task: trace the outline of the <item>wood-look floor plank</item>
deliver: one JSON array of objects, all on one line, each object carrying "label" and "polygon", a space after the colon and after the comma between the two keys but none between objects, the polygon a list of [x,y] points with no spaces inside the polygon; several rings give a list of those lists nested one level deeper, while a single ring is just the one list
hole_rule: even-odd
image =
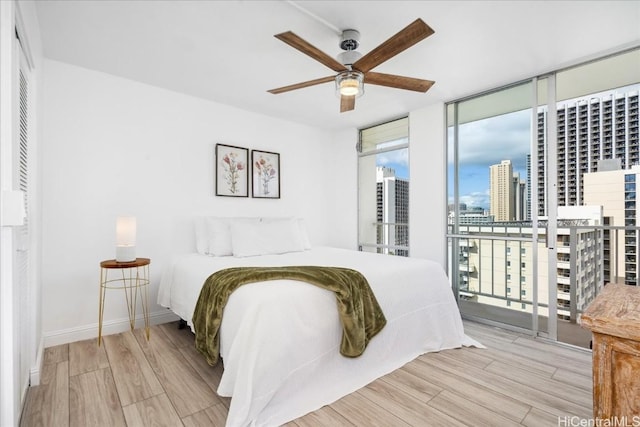
[{"label": "wood-look floor plank", "polygon": [[63,344],[61,345],[49,347],[44,350],[43,365],[51,364],[55,364],[60,362],[69,361],[68,352],[69,344]]},{"label": "wood-look floor plank", "polygon": [[284,425],[284,427],[351,427],[356,425],[349,421],[329,406],[326,406],[322,408]]},{"label": "wood-look floor plank", "polygon": [[[49,426],[51,416],[49,414],[49,408],[52,406],[48,404],[47,397],[49,386],[40,384],[42,385],[31,387],[28,391],[20,422],[20,427],[45,427]],[[68,423],[63,425],[68,427]]]},{"label": "wood-look floor plank", "polygon": [[519,423],[504,417],[482,406],[466,400],[461,406],[461,396],[448,390],[444,390],[427,403],[430,407],[437,409],[443,413],[449,414],[460,422],[466,425],[481,426],[504,427],[509,427],[518,426]]},{"label": "wood-look floor plank", "polygon": [[188,326],[181,329],[178,328],[178,321],[168,323],[159,325],[158,326],[165,334],[174,345],[174,346],[178,348],[185,347],[194,347],[195,336]]},{"label": "wood-look floor plank", "polygon": [[591,393],[593,388],[593,383],[592,374],[588,375],[581,374],[562,368],[558,368],[552,377],[553,379],[567,383],[583,389]]},{"label": "wood-look floor plank", "polygon": [[123,333],[111,335],[103,337],[103,344],[107,353],[118,393],[122,406],[127,406],[133,403],[141,401],[165,392],[132,333],[128,331]]},{"label": "wood-look floor plank", "polygon": [[483,325],[465,320],[464,325],[465,334],[481,342],[483,338],[487,337],[492,339],[511,343],[521,336],[519,333],[511,331],[506,331],[506,330],[488,325]]},{"label": "wood-look floor plank", "polygon": [[[523,425],[529,427],[538,427],[545,426],[556,427],[562,425],[559,421],[565,417],[563,416],[553,415],[537,408],[532,408],[532,409],[521,423]],[[570,421],[563,424],[566,425],[571,425]]]},{"label": "wood-look floor plank", "polygon": [[384,381],[391,385],[391,386],[403,391],[422,401],[428,401],[444,389],[431,383],[420,377],[413,374],[409,371],[404,369],[407,366],[384,376],[380,380]]},{"label": "wood-look floor plank", "polygon": [[147,341],[143,329],[138,329],[134,331],[136,338],[155,374],[163,386],[169,399],[175,407],[178,414],[181,418],[203,410],[220,402],[217,395],[198,374],[185,360],[180,351],[176,348],[159,327],[152,327],[153,340]]},{"label": "wood-look floor plank", "polygon": [[474,350],[468,352],[469,348],[459,348],[457,349],[451,349],[446,351],[447,356],[458,360],[463,363],[466,363],[470,368],[477,369],[483,369],[495,360],[487,353],[486,349],[480,348],[471,348]]},{"label": "wood-look floor plank", "polygon": [[560,415],[571,414],[584,417],[589,417],[591,411],[582,406],[563,398],[559,398],[545,391],[540,391],[525,384],[521,383],[515,378],[505,377],[501,375],[483,370],[468,370],[466,366],[450,358],[445,357],[440,352],[427,355],[431,357],[423,357],[419,358],[419,362],[429,364],[438,369],[444,370],[450,373],[457,374],[463,378],[471,382],[482,385],[499,393],[505,393],[523,403],[540,408],[553,414]]},{"label": "wood-look floor plank", "polygon": [[67,425],[69,421],[69,376],[69,361],[65,361],[55,364],[56,368],[55,381],[49,383],[49,391],[54,395],[49,399],[54,403],[51,412],[52,416],[50,420],[55,425]]},{"label": "wood-look floor plank", "polygon": [[223,426],[225,425],[228,412],[228,408],[221,404],[217,404],[204,410],[183,418],[182,421],[185,427],[200,427]]},{"label": "wood-look floor plank", "polygon": [[496,361],[487,367],[485,371],[495,373],[510,378],[514,378],[530,387],[541,391],[545,391],[549,394],[555,395],[563,399],[570,401],[587,408],[592,404],[592,398],[591,393],[562,381],[533,374],[526,370]]},{"label": "wood-look floor plank", "polygon": [[395,426],[393,427],[410,426],[408,424],[385,409],[374,403],[359,393],[356,392],[344,397],[331,405],[333,409],[350,422],[358,426],[379,427],[384,427]]},{"label": "wood-look floor plank", "polygon": [[[139,402],[123,407],[124,416],[126,420],[127,426],[142,426],[165,427],[183,427],[182,423],[166,394],[160,394]],[[215,426],[218,424],[209,424]]]},{"label": "wood-look floor plank", "polygon": [[459,372],[448,372],[429,364],[420,363],[424,359],[431,358],[430,353],[422,356],[415,361],[402,368],[443,389],[452,391],[461,396],[467,401],[472,402],[487,408],[504,417],[518,422],[523,419],[530,410],[531,406],[515,399],[506,392],[495,390],[467,379],[462,376],[467,372],[473,373],[475,370],[464,369]]},{"label": "wood-look floor plank", "polygon": [[[41,384],[33,388],[33,395],[31,395],[32,390],[29,391],[26,401],[26,406],[21,421],[21,426],[69,426],[69,362],[66,360],[62,362],[44,364],[41,376]],[[48,361],[54,360],[62,360],[59,358],[53,358]]]},{"label": "wood-look floor plank", "polygon": [[592,360],[591,351],[586,348],[569,346],[543,339],[535,339],[519,337],[514,340],[514,344],[518,344],[530,348],[538,350],[547,351],[566,359],[589,365]]},{"label": "wood-look floor plank", "polygon": [[[562,367],[579,372],[583,372],[591,369],[591,362],[584,359],[577,355],[573,358],[566,358],[561,354],[554,352],[555,346],[543,347],[544,343],[540,340],[529,339],[531,340],[515,341],[511,344],[504,346],[504,350],[508,352],[517,354],[524,355],[530,359],[556,367]],[[533,346],[527,345],[528,342],[539,344],[541,346]]]},{"label": "wood-look floor plank", "polygon": [[117,426],[126,426],[122,410],[110,368],[106,368],[95,371],[88,372],[70,377],[69,382],[69,399],[70,413],[69,417],[71,426],[102,426],[106,427]]},{"label": "wood-look floor plank", "polygon": [[535,361],[523,356],[511,353],[508,353],[489,346],[490,344],[485,339],[485,343],[489,347],[483,350],[494,360],[520,367],[543,376],[552,377],[558,369],[554,366]]},{"label": "wood-look floor plank", "polygon": [[92,339],[75,342],[69,344],[69,375],[74,376],[83,373],[94,371],[101,369],[108,368],[109,364],[104,346],[97,346],[97,339]]},{"label": "wood-look floor plank", "polygon": [[445,426],[450,426],[459,424],[456,420],[434,408],[426,406],[424,402],[404,392],[393,387],[389,384],[381,380],[377,380],[362,388],[357,392],[376,404],[381,407],[388,405],[387,410],[411,426],[425,425],[432,426],[440,425]]},{"label": "wood-look floor plank", "polygon": [[544,352],[553,354],[557,361],[561,363],[566,363],[579,364],[581,368],[585,368],[590,369],[592,362],[592,356],[591,352],[585,349],[576,349],[539,339],[524,339],[520,337],[513,341],[513,343],[536,351]]},{"label": "wood-look floor plank", "polygon": [[[564,357],[560,354],[553,351],[557,348],[561,348],[561,345],[550,345],[538,339],[527,338],[520,341],[517,339],[512,342],[507,342],[489,337],[483,339],[483,344],[500,351],[508,357],[514,356],[526,359],[538,364],[546,365],[549,367],[557,368],[562,367],[580,373],[591,370],[590,363],[585,363],[585,360],[579,355],[574,358],[569,359]],[[532,346],[526,345],[527,341],[528,342],[537,344]],[[581,354],[583,350],[571,350]]]},{"label": "wood-look floor plank", "polygon": [[215,367],[210,366],[207,362],[203,355],[202,355],[196,350],[194,345],[190,346],[182,347],[178,349],[182,355],[187,361],[189,364],[201,377],[209,386],[212,390],[216,390],[220,382],[223,372],[223,365],[222,360],[219,360]]}]

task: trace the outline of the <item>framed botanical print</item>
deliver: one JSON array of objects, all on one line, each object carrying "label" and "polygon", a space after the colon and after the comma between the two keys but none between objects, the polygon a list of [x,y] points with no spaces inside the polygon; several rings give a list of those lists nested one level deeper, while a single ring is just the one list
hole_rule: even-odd
[{"label": "framed botanical print", "polygon": [[216,149],[215,158],[216,164],[215,171],[216,183],[216,196],[248,197],[249,186],[248,165],[249,150],[245,148],[221,144],[216,144]]},{"label": "framed botanical print", "polygon": [[252,197],[257,198],[280,198],[280,155],[277,153],[254,150],[251,151],[252,170]]}]

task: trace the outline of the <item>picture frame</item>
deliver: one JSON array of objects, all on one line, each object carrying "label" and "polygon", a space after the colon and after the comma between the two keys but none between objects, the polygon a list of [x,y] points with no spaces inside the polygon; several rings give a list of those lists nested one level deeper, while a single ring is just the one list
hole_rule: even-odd
[{"label": "picture frame", "polygon": [[252,197],[257,198],[261,198],[280,199],[280,183],[281,179],[280,170],[280,154],[278,153],[256,150],[252,150],[251,154],[252,172]]},{"label": "picture frame", "polygon": [[222,144],[216,144],[215,151],[215,180],[216,196],[241,197],[248,197],[249,189],[248,163],[249,157],[249,149],[240,147]]}]

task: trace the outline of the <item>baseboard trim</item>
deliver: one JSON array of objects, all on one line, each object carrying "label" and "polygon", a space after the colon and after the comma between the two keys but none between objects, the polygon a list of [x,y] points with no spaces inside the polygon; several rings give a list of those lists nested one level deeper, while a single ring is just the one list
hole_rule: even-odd
[{"label": "baseboard trim", "polygon": [[40,385],[40,377],[42,369],[43,364],[44,344],[44,337],[41,337],[36,354],[35,365],[30,369],[29,386],[35,386]]},{"label": "baseboard trim", "polygon": [[[48,332],[43,334],[44,348],[89,339],[96,338],[98,334],[98,323],[61,330]],[[103,322],[102,331],[102,336],[123,332],[130,329],[129,318],[123,318]],[[171,322],[180,319],[175,314],[168,310],[161,311],[149,314],[149,319],[150,325],[154,325]],[[144,319],[141,315],[136,317],[135,328],[144,327]]]}]

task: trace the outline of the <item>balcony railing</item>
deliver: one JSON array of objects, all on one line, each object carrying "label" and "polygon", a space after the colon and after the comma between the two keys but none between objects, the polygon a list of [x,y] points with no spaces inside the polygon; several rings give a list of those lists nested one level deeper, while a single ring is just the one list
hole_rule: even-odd
[{"label": "balcony railing", "polygon": [[[574,224],[558,224],[558,240],[555,246],[557,255],[556,270],[551,278],[547,260],[546,224],[542,222],[538,228],[539,238],[534,243],[531,232],[531,223],[511,224],[503,226],[490,225],[469,227],[460,225],[458,234],[448,234],[450,257],[450,277],[460,279],[451,281],[461,301],[479,303],[502,311],[506,310],[530,316],[535,312],[547,322],[550,311],[549,302],[552,295],[559,329],[562,322],[576,325],[582,312],[607,283],[624,283],[630,285],[638,285],[637,271],[639,263],[640,227],[630,226],[602,226],[582,225],[577,220]],[[533,266],[533,245],[537,245],[538,267]],[[533,279],[534,271],[538,279],[537,295],[534,299]],[[462,249],[470,246],[475,249],[460,259]]]},{"label": "balcony railing", "polygon": [[409,232],[407,223],[376,222],[360,229],[359,244],[359,249],[362,251],[376,252],[385,254],[403,256],[409,256]]}]

